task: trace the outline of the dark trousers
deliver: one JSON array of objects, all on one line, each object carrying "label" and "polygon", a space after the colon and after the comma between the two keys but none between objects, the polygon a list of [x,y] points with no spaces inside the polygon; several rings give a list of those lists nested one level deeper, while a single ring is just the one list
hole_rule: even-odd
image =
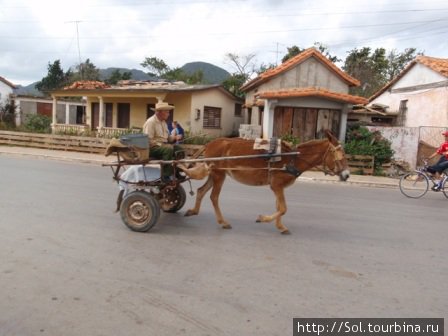
[{"label": "dark trousers", "polygon": [[[150,157],[152,157],[160,160],[167,161],[175,159],[175,153],[182,152],[182,148],[177,145],[165,144],[163,145],[150,148]],[[162,176],[168,177],[173,175],[173,166],[170,164],[163,164],[162,167]]]},{"label": "dark trousers", "polygon": [[436,164],[428,167],[428,171],[433,174],[437,172],[440,173],[441,173],[446,169],[448,168],[448,161],[445,156],[442,156]]}]

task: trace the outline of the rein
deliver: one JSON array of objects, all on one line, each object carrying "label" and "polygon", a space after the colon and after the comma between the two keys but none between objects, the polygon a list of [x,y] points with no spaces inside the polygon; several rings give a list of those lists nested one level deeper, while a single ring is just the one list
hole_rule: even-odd
[{"label": "rein", "polygon": [[[322,168],[316,166],[316,169],[323,172],[325,175],[329,175],[333,176],[336,174],[331,170],[327,168],[326,162],[327,156],[331,153],[335,162],[339,169],[340,161],[344,158],[341,150],[342,146],[339,143],[336,147],[330,142],[323,156],[322,163],[323,161]],[[291,167],[290,164],[286,164],[281,168],[275,168],[271,167],[269,162],[267,167],[253,168],[249,167],[233,168],[214,168],[219,170],[236,171],[249,171],[268,170],[268,174],[272,171],[283,171],[292,175],[298,177],[302,172],[296,169],[295,166]],[[294,160],[299,158],[309,164],[307,165],[314,166],[308,161],[302,157],[308,155],[301,153],[294,158]]]},{"label": "rein", "polygon": [[[343,155],[341,151],[342,146],[339,143],[336,147],[330,142],[329,141],[329,145],[325,151],[322,161],[322,168],[318,167],[320,166],[315,166],[316,169],[323,172],[326,175],[334,176],[335,174],[334,172],[329,169],[327,169],[326,160],[330,152],[332,155],[336,165],[340,165],[340,161],[343,159]],[[312,165],[309,161],[302,159],[311,166],[313,166]],[[301,155],[305,155],[307,154],[303,154]]]}]

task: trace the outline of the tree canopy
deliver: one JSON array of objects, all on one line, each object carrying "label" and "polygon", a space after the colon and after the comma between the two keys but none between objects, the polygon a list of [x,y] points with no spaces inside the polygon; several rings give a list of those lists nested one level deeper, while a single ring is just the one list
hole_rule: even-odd
[{"label": "tree canopy", "polygon": [[404,52],[400,52],[393,50],[387,55],[385,48],[378,48],[374,50],[368,47],[364,47],[360,49],[355,48],[349,52],[342,69],[350,75],[361,82],[361,87],[351,88],[351,93],[368,98],[380,89],[399,74],[406,66],[411,61],[419,54],[415,48],[407,48]]},{"label": "tree canopy", "polygon": [[121,72],[119,69],[115,69],[105,81],[106,84],[113,85],[117,84],[120,80],[128,80],[132,78],[132,73],[128,71]]},{"label": "tree canopy", "polygon": [[37,89],[42,92],[51,90],[58,89],[68,84],[72,75],[70,70],[66,72],[64,72],[61,66],[60,60],[57,60],[52,63],[49,63],[47,68],[48,70],[47,76],[41,79],[36,85]]},{"label": "tree canopy", "polygon": [[171,81],[182,81],[188,84],[198,84],[203,82],[203,75],[202,71],[198,70],[191,74],[187,74],[185,71],[178,67],[174,68],[170,68],[165,62],[165,61],[156,57],[146,57],[144,61],[140,65],[143,67],[148,69],[148,75]]},{"label": "tree canopy", "polygon": [[69,82],[73,82],[83,80],[89,80],[96,81],[100,80],[100,76],[99,69],[91,62],[89,58],[87,58],[85,62],[80,63],[79,65],[75,66],[75,71],[72,72],[72,75]]}]

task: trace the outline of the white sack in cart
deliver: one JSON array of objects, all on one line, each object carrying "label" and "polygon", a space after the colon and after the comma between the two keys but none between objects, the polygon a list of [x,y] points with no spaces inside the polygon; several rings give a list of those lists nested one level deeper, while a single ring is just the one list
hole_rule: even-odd
[{"label": "white sack in cart", "polygon": [[121,174],[119,182],[119,186],[120,190],[125,190],[126,194],[130,186],[126,181],[132,183],[153,181],[159,179],[161,175],[160,171],[160,167],[154,167],[139,165],[132,165],[125,171]]}]

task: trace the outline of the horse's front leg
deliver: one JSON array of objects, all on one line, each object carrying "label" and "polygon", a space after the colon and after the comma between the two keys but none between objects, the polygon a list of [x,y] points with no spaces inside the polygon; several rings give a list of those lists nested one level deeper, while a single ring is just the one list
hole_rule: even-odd
[{"label": "horse's front leg", "polygon": [[259,222],[270,222],[274,220],[277,228],[279,229],[282,234],[288,234],[290,233],[287,227],[283,225],[281,218],[285,214],[287,210],[286,201],[284,195],[284,187],[273,187],[271,184],[271,189],[274,193],[276,197],[276,207],[277,211],[271,215],[259,215],[256,221]]},{"label": "horse's front leg", "polygon": [[226,176],[225,172],[219,171],[221,172],[214,172],[210,175],[213,180],[213,186],[210,198],[214,208],[216,218],[218,223],[225,229],[232,229],[231,225],[225,220],[220,209],[219,204],[219,196]]},{"label": "horse's front leg", "polygon": [[199,189],[198,187],[195,204],[194,208],[190,209],[186,211],[185,216],[188,216],[197,215],[199,212],[203,197],[205,196],[207,192],[211,189],[213,185],[213,181],[209,175],[206,182]]}]

